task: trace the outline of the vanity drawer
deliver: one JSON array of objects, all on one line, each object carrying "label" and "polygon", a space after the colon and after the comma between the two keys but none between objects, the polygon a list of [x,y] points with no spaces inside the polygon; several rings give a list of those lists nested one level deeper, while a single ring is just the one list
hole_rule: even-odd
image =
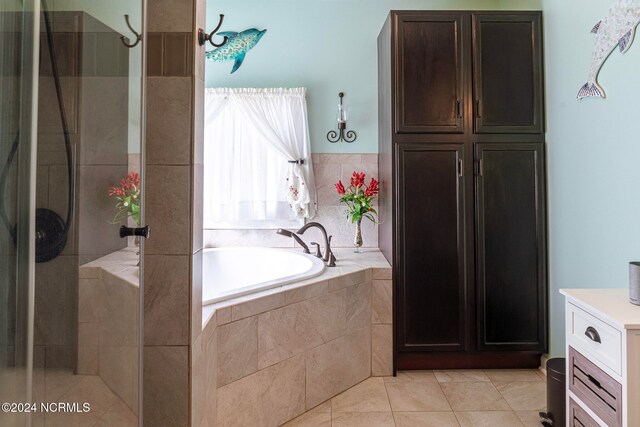
[{"label": "vanity drawer", "polygon": [[568,303],[570,325],[569,326],[569,345],[573,341],[583,350],[585,355],[602,363],[616,373],[622,375],[622,333],[618,330],[576,306]]},{"label": "vanity drawer", "polygon": [[601,427],[598,423],[572,399],[569,399],[569,427]]},{"label": "vanity drawer", "polygon": [[617,427],[622,426],[622,386],[580,353],[571,347],[569,347],[569,370],[568,375],[569,389],[603,421],[610,427]]}]

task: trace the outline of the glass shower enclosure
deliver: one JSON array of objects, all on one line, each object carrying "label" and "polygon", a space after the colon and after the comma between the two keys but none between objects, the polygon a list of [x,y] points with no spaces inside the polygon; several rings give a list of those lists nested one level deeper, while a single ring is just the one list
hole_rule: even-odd
[{"label": "glass shower enclosure", "polygon": [[142,347],[142,256],[144,241],[129,235],[144,222],[143,123],[145,0],[1,0],[0,5],[0,400],[0,426],[108,426],[121,427],[142,425],[141,361]]}]

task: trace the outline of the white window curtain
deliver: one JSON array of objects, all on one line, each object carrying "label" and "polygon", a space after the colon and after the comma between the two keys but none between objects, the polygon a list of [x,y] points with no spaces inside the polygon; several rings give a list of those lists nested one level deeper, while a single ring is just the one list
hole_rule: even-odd
[{"label": "white window curtain", "polygon": [[285,89],[249,89],[209,88],[205,94],[204,209],[204,228],[258,228],[282,226],[283,222],[314,217],[316,209],[316,193],[311,160],[305,88]]}]

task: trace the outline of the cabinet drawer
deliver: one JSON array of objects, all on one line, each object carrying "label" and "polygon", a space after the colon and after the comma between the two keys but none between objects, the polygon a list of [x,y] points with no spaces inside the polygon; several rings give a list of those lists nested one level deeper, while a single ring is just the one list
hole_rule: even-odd
[{"label": "cabinet drawer", "polygon": [[595,317],[589,313],[571,304],[568,304],[570,324],[569,327],[569,343],[576,343],[586,356],[605,365],[616,373],[622,375],[622,359],[621,361],[622,336],[621,332],[608,324]]},{"label": "cabinet drawer", "polygon": [[569,427],[600,427],[600,425],[584,410],[571,398],[569,401]]},{"label": "cabinet drawer", "polygon": [[622,425],[622,386],[617,382],[576,350],[569,346],[569,370],[568,374],[569,388],[576,396],[610,427],[617,427]]}]

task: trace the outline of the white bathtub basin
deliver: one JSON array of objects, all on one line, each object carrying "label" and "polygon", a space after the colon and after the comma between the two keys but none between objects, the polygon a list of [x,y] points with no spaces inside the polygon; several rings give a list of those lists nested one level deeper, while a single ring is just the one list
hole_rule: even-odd
[{"label": "white bathtub basin", "polygon": [[203,255],[203,305],[214,303],[299,281],[317,276],[323,273],[326,267],[322,259],[298,251],[261,247],[238,247],[236,248],[225,248],[205,249]]}]

